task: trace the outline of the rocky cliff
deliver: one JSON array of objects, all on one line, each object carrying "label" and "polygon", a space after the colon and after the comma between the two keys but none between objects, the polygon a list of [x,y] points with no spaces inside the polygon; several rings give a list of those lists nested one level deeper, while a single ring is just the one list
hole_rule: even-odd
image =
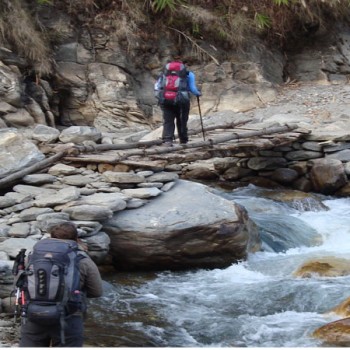
[{"label": "rocky cliff", "polygon": [[[69,7],[65,6],[61,4],[31,5],[33,14],[47,34],[52,36],[49,47],[52,66],[50,73],[38,74],[39,69],[27,58],[12,49],[10,43],[4,41],[0,51],[0,127],[23,127],[41,124],[52,126],[83,125],[94,126],[104,132],[134,128],[137,132],[140,126],[151,128],[160,121],[160,112],[153,94],[153,84],[163,65],[175,51],[183,57],[197,76],[197,82],[203,92],[202,110],[204,114],[228,110],[236,112],[245,111],[261,106],[275,99],[278,87],[286,82],[302,80],[324,83],[347,80],[350,69],[348,57],[349,47],[349,32],[346,28],[340,29],[329,24],[325,27],[320,27],[301,38],[299,45],[285,43],[284,47],[269,44],[257,36],[248,38],[244,48],[228,47],[208,36],[207,41],[200,37],[196,42],[184,39],[184,32],[169,29],[160,34],[157,18],[148,19],[147,26],[138,28],[138,35],[121,36],[119,31],[128,27],[121,20],[123,12],[110,12],[95,17],[93,25],[82,8],[80,17]],[[108,25],[114,18],[116,22],[114,27]],[[192,113],[196,113],[196,104],[192,104]],[[80,2],[75,2],[71,7],[78,6]]]}]

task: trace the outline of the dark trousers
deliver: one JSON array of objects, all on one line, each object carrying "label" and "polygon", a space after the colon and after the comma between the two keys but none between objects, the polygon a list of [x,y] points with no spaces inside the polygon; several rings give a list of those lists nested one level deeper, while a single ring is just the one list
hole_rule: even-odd
[{"label": "dark trousers", "polygon": [[61,344],[61,338],[60,325],[51,326],[43,326],[28,320],[21,327],[21,337],[19,345],[21,347],[83,347],[83,318],[79,315],[69,316],[66,320],[65,333],[65,344]]},{"label": "dark trousers", "polygon": [[188,143],[188,134],[187,125],[189,116],[190,104],[189,102],[185,102],[180,105],[174,106],[162,105],[163,117],[163,131],[162,138],[164,142],[172,142],[174,138],[175,126],[175,119],[176,121],[176,125],[179,138],[181,143]]}]

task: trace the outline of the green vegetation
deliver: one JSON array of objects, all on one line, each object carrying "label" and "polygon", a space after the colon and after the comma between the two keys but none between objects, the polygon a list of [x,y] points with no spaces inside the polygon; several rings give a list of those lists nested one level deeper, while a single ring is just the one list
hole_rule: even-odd
[{"label": "green vegetation", "polygon": [[174,36],[174,42],[189,42],[201,59],[212,56],[201,48],[201,42],[226,49],[241,48],[250,43],[251,38],[259,34],[266,42],[285,48],[295,40],[311,35],[321,30],[326,31],[339,21],[350,21],[350,0],[114,0],[0,0],[0,44],[10,48],[27,58],[37,72],[45,74],[51,73],[50,46],[65,37],[67,30],[63,28],[47,28],[38,20],[37,11],[46,6],[53,7],[58,11],[67,13],[78,26],[112,32],[130,53],[141,45],[150,45],[166,34]]},{"label": "green vegetation", "polygon": [[180,0],[150,0],[150,6],[154,12],[158,12],[168,9],[172,11],[175,11],[177,6],[180,5],[181,5],[182,1]]}]

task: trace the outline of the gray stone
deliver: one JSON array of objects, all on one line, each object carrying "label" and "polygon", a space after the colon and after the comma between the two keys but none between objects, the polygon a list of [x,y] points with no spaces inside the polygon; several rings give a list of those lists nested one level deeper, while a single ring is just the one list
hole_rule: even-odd
[{"label": "gray stone", "polygon": [[104,177],[106,181],[114,183],[126,184],[129,183],[140,183],[145,182],[145,178],[146,177],[131,173],[117,172],[107,171],[103,173],[103,177]]},{"label": "gray stone", "polygon": [[82,238],[89,237],[96,234],[101,230],[102,226],[102,224],[96,221],[89,221],[83,220],[85,221],[74,221],[74,224],[77,226],[79,234],[79,237],[84,237]]},{"label": "gray stone", "polygon": [[135,198],[131,198],[127,203],[127,209],[133,209],[138,208],[148,203],[149,201],[145,199]]},{"label": "gray stone", "polygon": [[35,197],[39,195],[42,196],[52,196],[56,194],[57,192],[56,190],[50,189],[35,186],[27,185],[21,185],[21,184],[13,187],[13,190],[21,194],[26,195],[31,195]]},{"label": "gray stone", "polygon": [[49,196],[45,194],[37,197],[35,201],[36,206],[41,207],[51,207],[69,202],[78,199],[80,196],[80,192],[77,188],[73,187],[67,187],[55,192],[55,195],[51,195]]},{"label": "gray stone", "polygon": [[179,178],[178,174],[170,172],[158,172],[146,178],[146,181],[149,182],[162,182],[162,183],[174,181],[178,179]]},{"label": "gray stone", "polygon": [[45,158],[44,154],[39,151],[37,147],[23,136],[15,129],[0,129],[0,176],[5,176],[16,171],[18,171],[36,163]]},{"label": "gray stone", "polygon": [[319,145],[321,144],[317,142],[313,142],[309,141],[310,142],[304,142],[302,143],[302,147],[303,149],[312,151],[321,152],[322,150],[322,145]]},{"label": "gray stone", "polygon": [[137,187],[142,188],[149,188],[151,187],[162,188],[164,184],[161,182],[153,182],[149,183],[141,183],[137,184]]},{"label": "gray stone", "polygon": [[13,198],[8,197],[4,196],[0,196],[0,209],[12,206],[16,204],[16,200]]},{"label": "gray stone", "polygon": [[6,197],[13,201],[14,200],[16,204],[18,204],[28,202],[32,200],[34,198],[32,194],[28,194],[13,192],[8,192],[5,194],[5,198]]},{"label": "gray stone", "polygon": [[250,169],[255,170],[260,170],[262,169],[271,170],[286,166],[287,162],[285,158],[279,157],[270,157],[272,158],[264,157],[254,157],[249,159],[247,164]]},{"label": "gray stone", "polygon": [[110,243],[110,239],[108,235],[104,232],[100,232],[98,233],[89,237],[85,238],[85,242],[88,244],[89,250],[100,251],[100,250],[104,251],[108,251]]},{"label": "gray stone", "polygon": [[10,226],[3,223],[1,223],[0,226],[0,237],[7,237],[10,229]]},{"label": "gray stone", "polygon": [[49,174],[30,174],[23,177],[23,181],[28,184],[33,185],[40,185],[48,183],[52,183],[56,181],[57,179],[56,177]]},{"label": "gray stone", "polygon": [[274,170],[272,174],[271,175],[271,179],[280,183],[287,184],[291,183],[297,179],[298,177],[299,176],[297,171],[289,168],[280,168],[275,170]]},{"label": "gray stone", "polygon": [[291,160],[305,160],[312,159],[321,158],[323,157],[323,153],[322,152],[308,151],[301,150],[299,151],[295,151],[289,152],[285,155],[286,159]]},{"label": "gray stone", "polygon": [[163,192],[162,191],[155,187],[150,187],[152,188],[142,188],[128,189],[122,190],[122,194],[123,193],[131,197],[136,198],[145,199],[158,196],[159,195]]},{"label": "gray stone", "polygon": [[29,127],[34,125],[35,124],[35,120],[27,110],[21,108],[15,112],[4,115],[3,118],[5,120],[6,124],[12,127],[20,128],[23,127]]},{"label": "gray stone", "polygon": [[47,213],[52,213],[54,212],[53,209],[49,208],[42,208],[30,207],[32,208],[25,209],[18,214],[19,218],[23,221],[31,221],[36,220],[39,215]]},{"label": "gray stone", "polygon": [[175,186],[176,182],[174,180],[173,182],[169,182],[165,183],[163,187],[160,189],[164,192],[167,192]]},{"label": "gray stone", "polygon": [[72,166],[67,165],[59,163],[49,168],[48,173],[55,176],[66,176],[70,175],[79,174],[81,173],[81,170]]},{"label": "gray stone", "polygon": [[63,130],[59,136],[59,140],[64,143],[67,143],[72,142],[76,144],[79,144],[86,140],[95,141],[99,141],[102,137],[102,135],[100,131],[93,127],[85,126],[72,126],[65,129]]},{"label": "gray stone", "polygon": [[11,237],[20,238],[24,238],[28,236],[30,232],[30,225],[27,223],[14,223],[9,230],[8,235]]},{"label": "gray stone", "polygon": [[71,219],[74,220],[91,220],[102,221],[111,218],[113,215],[113,211],[106,207],[95,205],[78,205],[80,206],[76,206],[63,209],[63,212],[68,213]]},{"label": "gray stone", "polygon": [[68,185],[73,186],[82,187],[95,181],[94,179],[87,176],[79,175],[68,175],[70,176],[65,176],[62,180],[63,183]]},{"label": "gray stone", "polygon": [[79,200],[74,203],[74,205],[86,205],[84,204],[93,205],[99,205],[105,207],[107,207],[113,211],[117,211],[122,210],[126,208],[126,202],[128,199],[130,197],[122,193],[116,192],[118,193],[97,193],[87,196],[82,196]]},{"label": "gray stone", "polygon": [[27,251],[31,251],[33,246],[37,241],[30,238],[9,238],[4,241],[0,243],[0,251],[4,251],[5,252],[13,259],[17,256],[18,252],[23,248],[27,250]]},{"label": "gray stone", "polygon": [[59,130],[55,129],[55,128],[44,125],[39,124],[37,125],[36,125],[33,131],[32,138],[36,140],[44,143],[48,143],[55,142],[60,134]]},{"label": "gray stone", "polygon": [[350,149],[346,149],[338,152],[335,152],[330,154],[326,154],[326,158],[333,159],[337,159],[343,162],[347,162],[350,161]]}]

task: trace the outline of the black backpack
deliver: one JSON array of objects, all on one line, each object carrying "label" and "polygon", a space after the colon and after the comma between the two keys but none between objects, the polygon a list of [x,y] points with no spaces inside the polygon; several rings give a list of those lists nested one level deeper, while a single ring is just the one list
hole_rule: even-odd
[{"label": "black backpack", "polygon": [[174,61],[168,63],[165,67],[163,72],[160,76],[160,81],[159,102],[162,105],[174,106],[179,105],[186,102],[190,100],[187,84],[187,70],[185,66],[182,62]]},{"label": "black backpack", "polygon": [[48,326],[61,325],[61,340],[64,344],[64,321],[65,317],[77,311],[86,312],[86,307],[82,293],[80,289],[80,278],[79,263],[82,258],[86,257],[85,253],[79,251],[78,245],[75,241],[49,238],[38,241],[34,246],[32,253],[29,255],[28,262],[25,272],[26,283],[26,315],[28,319],[36,323]]}]

